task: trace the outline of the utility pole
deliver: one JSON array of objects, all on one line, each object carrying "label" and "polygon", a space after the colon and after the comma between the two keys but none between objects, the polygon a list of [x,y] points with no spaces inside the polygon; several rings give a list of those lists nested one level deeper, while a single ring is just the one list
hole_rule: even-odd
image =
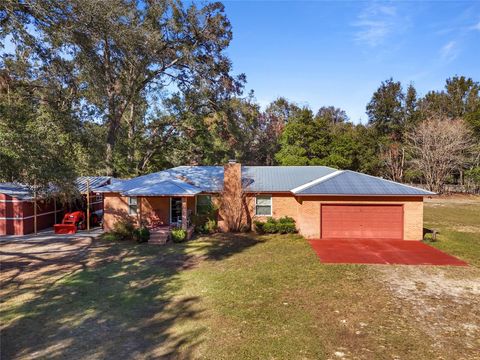
[{"label": "utility pole", "polygon": [[37,192],[36,179],[34,182],[34,233],[36,236],[37,232]]}]

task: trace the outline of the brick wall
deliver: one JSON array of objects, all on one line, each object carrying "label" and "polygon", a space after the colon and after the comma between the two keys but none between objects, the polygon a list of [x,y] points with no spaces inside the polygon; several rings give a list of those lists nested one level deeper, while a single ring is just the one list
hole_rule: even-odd
[{"label": "brick wall", "polygon": [[[138,197],[137,207],[138,211],[141,211],[142,222],[146,222],[149,227],[154,223],[160,225],[170,225],[170,197]],[[104,231],[111,231],[115,222],[122,219],[128,218],[132,219],[136,222],[138,222],[140,215],[128,215],[128,198],[115,193],[104,193]],[[190,213],[194,214],[196,205],[194,197],[187,197],[187,208]]]},{"label": "brick wall", "polygon": [[[404,240],[421,240],[423,236],[423,198],[419,197],[414,198],[408,197],[323,197],[296,197],[285,192],[284,194],[272,194],[272,209],[274,218],[279,218],[285,216],[289,216],[295,219],[300,233],[307,238],[320,238],[321,230],[321,204],[330,204],[334,203],[343,204],[400,204],[404,206]],[[254,205],[250,209],[250,215],[254,220],[265,221],[267,217],[263,216],[255,216]],[[249,196],[253,199],[255,195],[253,194]]]}]

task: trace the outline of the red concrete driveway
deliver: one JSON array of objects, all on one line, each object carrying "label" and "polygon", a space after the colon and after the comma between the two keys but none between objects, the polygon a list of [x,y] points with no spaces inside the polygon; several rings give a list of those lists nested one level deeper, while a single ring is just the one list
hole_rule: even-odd
[{"label": "red concrete driveway", "polygon": [[309,240],[310,244],[323,263],[371,264],[393,264],[416,265],[443,265],[468,266],[467,263],[419,241],[391,240],[350,240],[337,239],[335,240]]}]

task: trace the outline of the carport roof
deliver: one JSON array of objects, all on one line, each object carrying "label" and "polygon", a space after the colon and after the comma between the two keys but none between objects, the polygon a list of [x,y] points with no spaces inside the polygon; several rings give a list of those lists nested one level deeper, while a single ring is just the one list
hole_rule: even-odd
[{"label": "carport roof", "polygon": [[[19,199],[24,200],[29,200],[33,199],[33,192],[32,187],[24,184],[9,182],[5,183],[0,183],[0,193]],[[78,191],[82,194],[86,193],[86,188],[87,180],[91,181],[89,185],[91,191],[96,192],[97,188],[101,187],[118,180],[113,178],[109,176],[80,176],[75,181],[75,185]],[[54,195],[58,189],[52,185],[48,191]],[[38,195],[42,197],[42,194]]]},{"label": "carport roof", "polygon": [[372,195],[376,196],[380,195],[419,196],[435,195],[435,193],[418,188],[377,177],[348,170],[343,171],[337,171],[306,184],[293,189],[292,192],[297,195]]}]

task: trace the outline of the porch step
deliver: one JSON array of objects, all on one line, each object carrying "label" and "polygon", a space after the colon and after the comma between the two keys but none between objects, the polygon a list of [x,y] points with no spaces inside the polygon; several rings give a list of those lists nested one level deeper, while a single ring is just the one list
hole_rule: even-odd
[{"label": "porch step", "polygon": [[160,228],[156,229],[152,229],[150,233],[150,238],[148,242],[149,244],[158,245],[165,245],[168,241],[170,237],[170,229],[168,228]]}]

